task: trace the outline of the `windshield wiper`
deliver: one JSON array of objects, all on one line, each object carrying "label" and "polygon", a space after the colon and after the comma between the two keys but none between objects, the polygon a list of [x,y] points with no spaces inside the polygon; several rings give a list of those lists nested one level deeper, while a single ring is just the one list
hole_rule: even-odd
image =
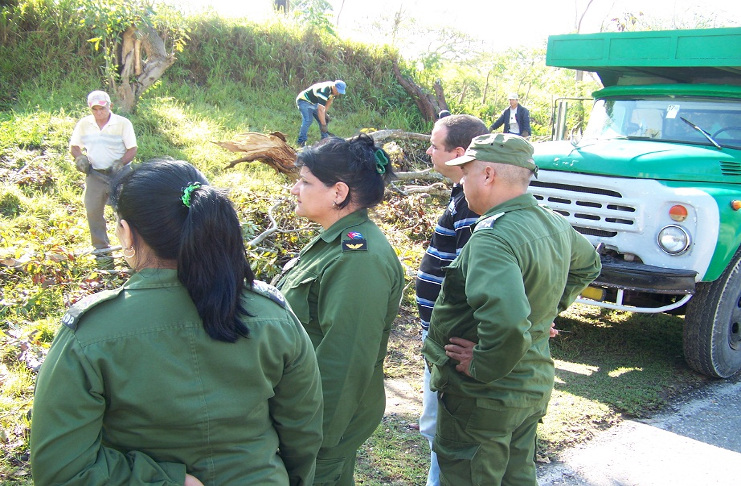
[{"label": "windshield wiper", "polygon": [[680,119],[691,127],[699,132],[718,149],[722,149],[722,146],[715,141],[710,134],[698,126],[681,116]]}]

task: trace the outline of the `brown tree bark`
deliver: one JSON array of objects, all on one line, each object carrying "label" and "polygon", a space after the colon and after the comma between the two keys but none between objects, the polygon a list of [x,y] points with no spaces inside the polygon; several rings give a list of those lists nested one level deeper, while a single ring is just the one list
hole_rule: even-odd
[{"label": "brown tree bark", "polygon": [[393,71],[398,82],[413,99],[423,117],[427,121],[432,121],[436,120],[438,112],[442,109],[447,109],[447,105],[440,80],[435,81],[434,86],[436,97],[426,92],[418,85],[411,80],[403,76],[398,65],[396,58],[393,63]]},{"label": "brown tree bark", "polygon": [[236,136],[230,141],[212,142],[231,152],[240,153],[241,157],[228,163],[226,168],[231,168],[242,162],[260,161],[268,165],[278,172],[286,175],[294,183],[298,178],[298,169],[295,165],[297,153],[291,146],[287,144],[285,135],[279,132],[267,134],[256,132],[248,132]]},{"label": "brown tree bark", "polygon": [[123,35],[121,54],[118,61],[120,68],[120,75],[119,80],[109,79],[110,85],[114,88],[119,106],[124,112],[134,112],[137,102],[142,93],[158,80],[164,73],[176,60],[174,54],[166,52],[165,43],[154,29],[148,26],[138,29],[132,26],[127,29]]}]

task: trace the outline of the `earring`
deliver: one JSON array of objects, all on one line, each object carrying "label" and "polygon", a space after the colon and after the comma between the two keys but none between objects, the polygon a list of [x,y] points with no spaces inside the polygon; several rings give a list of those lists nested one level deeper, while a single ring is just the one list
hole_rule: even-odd
[{"label": "earring", "polygon": [[[130,246],[130,247],[123,250],[123,254],[125,258],[129,258],[130,259],[134,257],[136,253],[136,252],[133,246]],[[130,254],[127,254],[127,251],[130,251]]]},{"label": "earring", "polygon": [[337,207],[337,202],[335,201],[333,201],[332,205],[333,207]]}]

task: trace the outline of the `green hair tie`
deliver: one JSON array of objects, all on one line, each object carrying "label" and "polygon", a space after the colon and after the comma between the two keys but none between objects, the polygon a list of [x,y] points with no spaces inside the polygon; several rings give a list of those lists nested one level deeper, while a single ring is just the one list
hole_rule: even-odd
[{"label": "green hair tie", "polygon": [[189,208],[191,207],[191,198],[192,194],[197,188],[201,187],[201,183],[197,182],[192,183],[188,183],[188,186],[183,189],[183,194],[181,198],[184,205]]},{"label": "green hair tie", "polygon": [[385,154],[382,149],[377,149],[375,152],[376,165],[376,169],[377,173],[381,174],[385,174],[387,165],[389,164],[389,160]]}]

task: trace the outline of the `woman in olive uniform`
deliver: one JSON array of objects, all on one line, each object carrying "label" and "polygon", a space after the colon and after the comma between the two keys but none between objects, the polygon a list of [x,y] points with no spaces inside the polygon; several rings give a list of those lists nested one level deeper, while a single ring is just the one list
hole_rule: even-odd
[{"label": "woman in olive uniform", "polygon": [[322,231],[300,253],[299,257],[288,263],[278,285],[308,333],[315,348],[320,369],[324,399],[324,439],[317,461],[315,485],[352,485],[356,451],[378,426],[385,410],[383,366],[391,324],[397,314],[404,283],[404,274],[395,252],[377,226],[369,219],[367,210],[382,201],[386,182],[394,175],[385,151],[375,146],[371,137],[361,135],[349,140],[334,138],[299,153],[300,178],[290,192],[297,198],[295,213],[321,225]]},{"label": "woman in olive uniform", "polygon": [[145,163],[118,182],[112,195],[118,218],[116,232],[124,250],[124,257],[135,273],[121,288],[92,295],[69,308],[37,380],[31,431],[31,464],[35,485],[80,485],[139,484],[178,485],[305,485],[313,482],[316,455],[322,442],[322,410],[321,381],[310,339],[277,290],[255,280],[248,264],[237,215],[225,194],[209,186],[202,174],[184,161],[155,161]]}]

